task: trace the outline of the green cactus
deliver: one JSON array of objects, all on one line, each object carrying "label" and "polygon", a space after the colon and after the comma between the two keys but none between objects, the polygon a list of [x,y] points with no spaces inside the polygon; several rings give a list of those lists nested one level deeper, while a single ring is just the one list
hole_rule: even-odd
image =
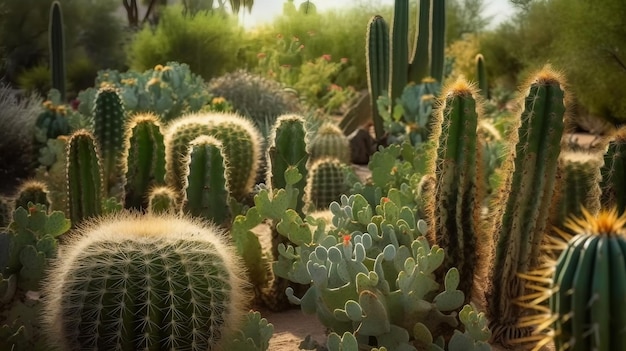
[{"label": "green cactus", "polygon": [[207,136],[200,136],[189,143],[189,150],[186,154],[184,178],[184,187],[183,211],[192,215],[204,218],[220,225],[226,225],[230,218],[230,211],[228,201],[229,186],[226,178],[227,168],[222,143],[213,137]]},{"label": "green cactus", "polygon": [[235,335],[232,342],[224,349],[231,351],[264,351],[269,349],[269,341],[273,334],[275,327],[264,318],[262,318],[260,313],[255,311],[250,311],[246,316],[245,324],[239,330],[235,331]]},{"label": "green cactus", "polygon": [[61,95],[61,100],[65,102],[66,92],[65,48],[63,21],[63,18],[60,1],[53,1],[50,8],[49,31],[48,35],[49,37],[50,64],[50,69],[52,76],[52,88],[58,90]]},{"label": "green cactus", "polygon": [[337,159],[341,162],[347,164],[351,163],[350,147],[350,143],[348,139],[337,125],[331,122],[326,122],[319,127],[309,145],[309,150],[311,161],[326,157],[332,157]]},{"label": "green cactus", "polygon": [[148,205],[147,209],[149,214],[157,215],[168,212],[178,212],[178,198],[176,190],[166,186],[158,186],[151,189],[148,194]]},{"label": "green cactus", "polygon": [[460,290],[464,292],[468,303],[471,299],[474,286],[474,278],[480,261],[486,259],[489,255],[481,218],[482,204],[486,194],[482,176],[482,159],[480,155],[480,146],[477,140],[478,117],[475,96],[479,93],[466,81],[460,78],[445,90],[443,104],[436,116],[433,133],[436,146],[430,157],[428,174],[435,178],[436,185],[435,190],[427,194],[426,217],[431,229],[429,233],[430,240],[446,250],[446,258],[442,266],[442,271],[446,272],[453,266],[457,267],[461,276]]},{"label": "green cactus", "polygon": [[611,137],[608,147],[604,156],[604,164],[601,170],[602,177],[601,184],[601,203],[603,207],[609,208],[615,206],[620,213],[626,211],[626,184],[626,127],[620,127]]},{"label": "green cactus", "polygon": [[161,186],[165,184],[165,144],[160,122],[155,114],[136,114],[131,120],[126,128],[124,152],[126,154],[122,158],[122,172],[125,176],[125,199],[124,204],[126,208],[141,209],[148,209],[148,190],[156,186]]},{"label": "green cactus", "polygon": [[46,206],[46,208],[50,208],[50,202],[48,189],[45,183],[38,181],[34,180],[30,180],[22,183],[19,187],[17,193],[15,197],[15,204],[14,208],[22,207],[28,209],[29,202],[35,204],[42,204]]},{"label": "green cactus", "polygon": [[409,0],[395,0],[394,5],[394,12],[392,18],[390,48],[390,80],[388,89],[390,101],[396,101],[401,95],[408,82],[409,62],[409,42],[408,38],[409,28]]},{"label": "green cactus", "polygon": [[91,349],[96,348],[130,350],[145,349],[218,350],[228,343],[244,317],[246,296],[241,265],[233,249],[225,243],[223,233],[213,227],[176,215],[144,215],[128,213],[103,219],[83,228],[50,272],[44,300],[44,324],[51,340],[62,350]]},{"label": "green cactus", "polygon": [[417,83],[429,76],[430,59],[429,58],[431,26],[431,0],[420,0],[417,18],[417,31],[413,45],[413,51],[411,55],[412,58],[409,67],[409,82]]},{"label": "green cactus", "polygon": [[222,143],[227,163],[227,178],[231,196],[238,201],[243,201],[251,192],[256,179],[260,156],[260,135],[253,123],[249,120],[236,114],[228,113],[203,113],[186,115],[169,124],[165,135],[166,167],[166,178],[168,185],[182,192],[184,168],[183,162],[189,143],[198,136],[207,135],[214,137]]},{"label": "green cactus", "polygon": [[48,139],[55,139],[60,136],[65,135],[69,135],[71,131],[71,128],[66,117],[66,107],[62,105],[55,105],[51,100],[46,100],[43,104],[44,110],[37,118],[35,125],[36,127],[35,138],[38,143],[45,145]]},{"label": "green cactus", "polygon": [[476,66],[476,75],[478,84],[478,88],[481,95],[484,99],[489,99],[489,90],[487,78],[487,74],[485,66],[484,58],[482,54],[477,54],[475,58]]},{"label": "green cactus", "polygon": [[382,16],[377,15],[372,17],[368,25],[366,47],[367,54],[366,59],[371,110],[375,133],[377,139],[381,139],[384,134],[383,123],[378,111],[377,102],[378,97],[384,95],[384,92],[388,90],[390,80],[389,76],[390,70],[390,54],[389,31],[387,23]]},{"label": "green cactus", "polygon": [[439,82],[443,82],[445,65],[445,39],[446,17],[446,0],[432,0],[432,13],[430,21],[431,21],[431,34],[430,57],[431,71],[430,76]]},{"label": "green cactus", "polygon": [[100,158],[95,138],[91,133],[85,130],[80,130],[73,133],[67,143],[66,177],[68,206],[68,214],[73,226],[75,226],[85,219],[97,216],[101,214],[104,195],[104,190],[103,177]]},{"label": "green cactus", "polygon": [[488,311],[494,342],[505,345],[511,343],[511,338],[522,337],[532,332],[532,328],[520,327],[518,323],[524,312],[522,307],[512,302],[525,294],[525,287],[518,274],[523,274],[535,270],[540,263],[541,244],[549,217],[549,209],[554,189],[564,123],[564,92],[561,86],[562,78],[547,67],[532,77],[525,100],[525,104],[518,127],[511,135],[511,152],[501,168],[503,179],[494,203],[491,231],[496,242],[487,291]]},{"label": "green cactus", "polygon": [[120,175],[120,171],[119,167],[124,144],[124,129],[126,122],[126,117],[124,108],[121,97],[115,87],[111,85],[105,85],[98,90],[95,99],[94,114],[94,135],[99,147],[103,171],[103,185],[105,194],[109,194],[111,187],[118,182]]},{"label": "green cactus", "polygon": [[342,194],[346,193],[348,189],[346,182],[346,165],[342,163],[338,160],[333,158],[323,158],[315,161],[311,164],[307,180],[307,184],[305,190],[305,202],[310,206],[310,210],[322,210],[327,209],[331,202],[339,200]]},{"label": "green cactus", "polygon": [[600,185],[601,174],[600,170],[603,160],[601,154],[589,152],[575,151],[565,151],[560,154],[558,171],[560,175],[560,182],[559,190],[554,203],[551,207],[551,224],[565,230],[564,225],[568,217],[581,217],[583,205],[587,211],[593,215],[597,214],[601,208],[600,199],[601,192]]}]

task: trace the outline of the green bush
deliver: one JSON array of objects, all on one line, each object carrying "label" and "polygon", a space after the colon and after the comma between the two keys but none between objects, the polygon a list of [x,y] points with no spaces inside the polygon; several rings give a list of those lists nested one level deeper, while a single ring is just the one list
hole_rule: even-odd
[{"label": "green bush", "polygon": [[206,80],[232,70],[238,66],[237,53],[243,37],[243,30],[237,23],[235,17],[219,13],[199,12],[193,17],[183,17],[181,6],[168,6],[163,12],[155,29],[147,27],[137,34],[130,44],[128,51],[128,63],[131,68],[138,71],[143,71],[168,61],[175,61],[188,64],[192,72],[200,75]]}]

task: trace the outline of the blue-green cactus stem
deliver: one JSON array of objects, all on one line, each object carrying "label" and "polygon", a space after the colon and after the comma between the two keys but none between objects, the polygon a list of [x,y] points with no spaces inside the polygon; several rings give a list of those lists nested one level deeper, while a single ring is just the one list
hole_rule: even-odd
[{"label": "blue-green cactus stem", "polygon": [[213,137],[201,136],[191,141],[187,155],[184,189],[184,211],[194,216],[198,216],[212,221],[217,224],[226,224],[230,216],[228,201],[229,190],[226,175],[227,168],[222,143]]},{"label": "blue-green cactus stem", "polygon": [[134,116],[126,129],[125,145],[124,149],[125,157],[122,157],[123,162],[122,166],[125,177],[125,199],[124,204],[126,208],[141,209],[146,209],[148,205],[148,190],[156,186],[161,186],[165,184],[165,148],[164,139],[160,124],[157,117],[152,114],[142,114]]},{"label": "blue-green cactus stem", "polygon": [[75,226],[85,219],[100,215],[102,210],[103,192],[103,178],[99,153],[95,139],[92,134],[85,130],[80,130],[73,133],[68,142],[67,150],[66,175],[68,198],[68,214],[73,226]]}]

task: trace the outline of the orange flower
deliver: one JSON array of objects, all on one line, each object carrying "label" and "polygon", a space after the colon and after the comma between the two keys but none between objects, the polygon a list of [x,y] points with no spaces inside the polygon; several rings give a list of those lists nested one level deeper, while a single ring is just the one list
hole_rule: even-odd
[{"label": "orange flower", "polygon": [[348,63],[349,59],[345,57],[344,57],[340,59],[340,61],[343,65],[344,64]]},{"label": "orange flower", "polygon": [[351,235],[349,234],[344,234],[342,237],[343,241],[343,245],[346,246],[348,246],[350,243],[351,239]]},{"label": "orange flower", "polygon": [[322,58],[323,59],[329,62],[332,60],[330,59],[332,59],[330,54],[325,54],[321,56]]}]

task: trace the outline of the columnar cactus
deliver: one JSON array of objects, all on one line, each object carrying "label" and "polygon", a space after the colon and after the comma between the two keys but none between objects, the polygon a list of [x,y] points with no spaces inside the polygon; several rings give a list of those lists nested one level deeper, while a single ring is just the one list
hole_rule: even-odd
[{"label": "columnar cactus", "polygon": [[41,204],[46,206],[46,208],[50,208],[49,192],[46,184],[35,180],[31,180],[25,182],[21,184],[16,195],[15,200],[15,208],[23,207],[24,209],[28,209],[29,202],[33,204]]},{"label": "columnar cactus", "polygon": [[338,201],[342,194],[346,193],[348,189],[346,182],[346,165],[333,158],[323,158],[312,163],[308,176],[305,191],[305,202],[310,206],[310,210],[325,210],[334,201]]},{"label": "columnar cactus", "polygon": [[73,226],[75,226],[84,219],[100,215],[102,210],[103,194],[103,176],[101,167],[101,163],[96,141],[92,134],[85,130],[80,130],[73,133],[67,143],[66,177],[68,198],[68,214]]},{"label": "columnar cactus", "polygon": [[484,237],[484,230],[481,218],[481,211],[486,192],[483,180],[481,150],[477,137],[478,116],[475,97],[479,93],[463,79],[459,79],[445,90],[443,96],[443,105],[436,115],[433,133],[433,139],[436,145],[429,160],[429,168],[428,172],[437,184],[433,191],[427,192],[428,198],[426,207],[427,221],[430,225],[430,240],[446,250],[446,258],[442,266],[442,271],[446,272],[455,265],[458,269],[461,277],[459,289],[465,293],[468,303],[471,298],[475,274],[479,260],[488,258],[488,246]]},{"label": "columnar cactus", "polygon": [[203,135],[213,136],[222,143],[227,162],[227,178],[230,188],[231,196],[240,202],[250,193],[255,182],[260,156],[260,133],[250,120],[233,113],[200,113],[187,115],[179,118],[169,124],[165,135],[166,155],[166,179],[168,184],[180,191],[182,188],[184,169],[183,161],[190,142],[197,137]]},{"label": "columnar cactus", "polygon": [[61,96],[61,100],[65,100],[66,91],[65,82],[66,78],[65,65],[65,46],[63,26],[63,18],[61,9],[61,5],[59,1],[53,1],[50,8],[49,31],[49,40],[50,64],[52,79],[52,87],[60,92]]},{"label": "columnar cactus", "polygon": [[94,135],[98,143],[101,154],[103,169],[104,190],[108,195],[111,185],[116,183],[120,174],[119,169],[121,152],[123,151],[124,139],[124,128],[126,121],[125,112],[121,97],[115,87],[111,85],[105,85],[98,91],[95,100],[94,113]]},{"label": "columnar cactus", "polygon": [[602,178],[601,185],[602,193],[601,201],[603,207],[609,207],[616,206],[620,213],[626,211],[626,127],[621,127],[612,135],[612,139],[609,143],[604,158],[604,165],[601,170]]},{"label": "columnar cactus", "polygon": [[124,350],[154,349],[161,350],[221,350],[244,316],[245,288],[239,261],[233,249],[224,242],[222,233],[213,227],[174,214],[157,216],[126,213],[96,221],[81,229],[73,242],[69,243],[48,274],[45,295],[45,323],[51,339],[63,350],[91,349]]},{"label": "columnar cactus", "polygon": [[582,210],[583,206],[589,213],[593,215],[597,214],[601,207],[600,200],[600,182],[601,176],[600,169],[602,165],[602,155],[590,152],[584,152],[569,151],[562,152],[559,158],[560,189],[551,210],[552,224],[562,229],[568,217],[579,217],[583,215]]},{"label": "columnar cactus", "polygon": [[487,308],[495,343],[508,344],[511,338],[523,336],[531,332],[531,328],[522,328],[517,325],[524,312],[523,308],[512,302],[525,294],[525,287],[518,275],[535,270],[540,262],[540,250],[549,215],[549,208],[554,188],[564,123],[564,92],[561,85],[562,79],[547,67],[532,78],[518,127],[511,135],[511,152],[501,168],[503,179],[494,203],[492,229],[496,244],[487,291]]},{"label": "columnar cactus", "polygon": [[330,122],[326,122],[319,127],[309,145],[309,150],[311,158],[311,161],[326,157],[333,157],[344,163],[348,164],[351,163],[350,147],[350,143],[348,139],[337,125]]},{"label": "columnar cactus", "polygon": [[388,89],[390,68],[389,57],[389,31],[387,23],[382,16],[376,15],[370,21],[368,25],[366,48],[366,61],[368,77],[368,86],[370,94],[370,103],[376,138],[379,139],[384,135],[383,122],[377,107],[377,99]]},{"label": "columnar cactus", "polygon": [[173,189],[169,187],[165,186],[157,186],[149,191],[148,196],[148,212],[155,215],[160,214],[167,212],[171,212],[174,213],[178,212],[178,197],[177,192]]},{"label": "columnar cactus", "polygon": [[273,189],[285,189],[287,185],[285,178],[285,171],[294,166],[303,177],[291,186],[299,190],[296,204],[294,204],[294,208],[299,214],[303,215],[304,200],[303,200],[307,174],[308,171],[306,166],[309,159],[309,154],[307,151],[307,132],[304,119],[297,115],[283,115],[278,118],[272,131],[270,145],[268,149],[268,158],[270,162],[270,167],[268,168],[267,181],[268,185]]},{"label": "columnar cactus", "polygon": [[160,124],[156,115],[147,113],[135,115],[126,128],[124,151],[125,155],[122,158],[122,172],[125,176],[125,200],[124,204],[126,208],[146,209],[148,204],[148,190],[155,186],[165,185],[165,148],[164,139]]},{"label": "columnar cactus", "polygon": [[477,54],[475,58],[476,66],[476,72],[478,87],[480,93],[485,99],[489,99],[489,91],[487,78],[487,74],[485,66],[484,58],[482,54]]},{"label": "columnar cactus", "polygon": [[408,38],[409,28],[409,0],[395,0],[392,22],[390,48],[391,60],[390,73],[390,80],[388,89],[390,101],[394,102],[399,98],[408,82],[409,62],[408,63],[409,53],[409,42]]},{"label": "columnar cactus", "polygon": [[226,177],[227,169],[222,143],[213,137],[207,136],[201,136],[191,141],[184,164],[186,168],[184,175],[183,196],[183,210],[193,216],[198,216],[212,221],[217,224],[226,224],[230,217],[228,198],[229,189]]}]

